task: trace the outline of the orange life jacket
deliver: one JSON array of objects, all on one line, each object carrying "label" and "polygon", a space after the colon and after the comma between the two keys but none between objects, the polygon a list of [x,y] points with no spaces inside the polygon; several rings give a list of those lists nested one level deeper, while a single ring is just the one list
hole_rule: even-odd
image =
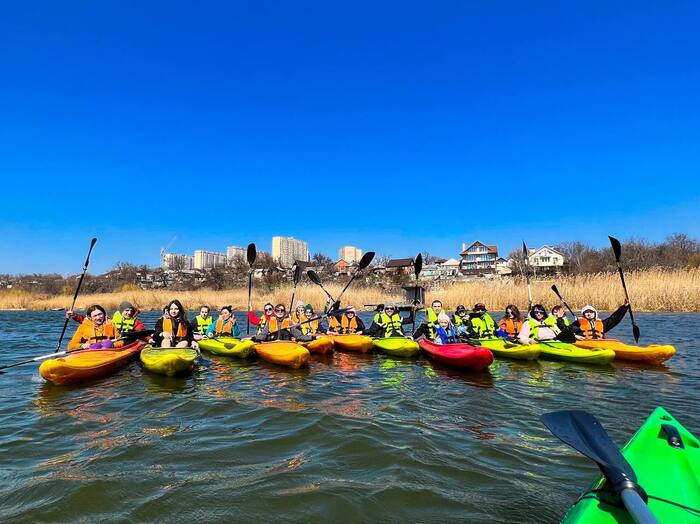
[{"label": "orange life jacket", "polygon": [[110,339],[117,338],[118,334],[117,330],[112,321],[108,319],[99,327],[95,326],[91,320],[85,319],[82,324],[84,326],[83,335],[93,334],[90,336],[86,336],[86,341],[93,341],[91,342],[102,340],[101,336]]},{"label": "orange life jacket", "polygon": [[582,329],[583,335],[585,339],[600,339],[605,338],[604,333],[604,329],[602,321],[596,318],[593,322],[585,318],[578,318],[579,327]]},{"label": "orange life jacket", "polygon": [[268,321],[269,331],[271,334],[276,331],[280,329],[286,329],[290,327],[290,322],[289,318],[285,318],[282,320],[281,327],[277,317],[272,315]]},{"label": "orange life jacket", "polygon": [[224,323],[223,318],[219,317],[216,322],[214,329],[214,334],[227,334],[232,335],[233,331],[233,323],[231,319],[230,319]]},{"label": "orange life jacket", "polygon": [[499,322],[499,328],[506,332],[510,337],[514,337],[518,335],[521,329],[523,324],[522,320],[507,318],[502,318]]},{"label": "orange life jacket", "polygon": [[350,320],[345,314],[341,318],[340,322],[334,317],[330,317],[330,327],[334,330],[339,331],[344,334],[349,334],[356,333],[358,330],[357,316],[353,316]]},{"label": "orange life jacket", "polygon": [[[177,332],[175,336],[177,338],[185,338],[187,335],[187,329],[186,329],[183,321],[179,321]],[[170,318],[164,318],[163,321],[163,331],[166,332],[172,333],[172,322]]]}]

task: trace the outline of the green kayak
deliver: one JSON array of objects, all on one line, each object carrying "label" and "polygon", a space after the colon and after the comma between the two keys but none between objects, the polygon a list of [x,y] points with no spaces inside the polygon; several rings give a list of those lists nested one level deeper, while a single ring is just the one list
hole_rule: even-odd
[{"label": "green kayak", "polygon": [[212,353],[225,356],[232,356],[240,358],[246,358],[254,353],[254,347],[255,343],[251,340],[241,340],[231,337],[219,337],[215,339],[203,339],[198,342],[200,349]]},{"label": "green kayak", "polygon": [[491,338],[487,339],[480,339],[473,341],[474,344],[480,346],[490,349],[494,356],[500,358],[506,358],[522,360],[532,360],[537,359],[540,354],[540,348],[538,345],[518,344],[513,343],[501,338]]},{"label": "green kayak", "polygon": [[155,348],[147,345],[140,353],[140,359],[144,367],[151,372],[171,376],[189,372],[193,370],[199,353],[195,350],[190,348]]},{"label": "green kayak", "polygon": [[[700,442],[662,407],[657,407],[622,450],[622,454],[635,471],[639,485],[645,490],[649,497],[648,506],[659,522],[676,524],[700,522]],[[562,524],[625,524],[634,522],[628,512],[615,500],[609,485],[602,477],[573,505],[564,517]],[[676,430],[683,444],[676,447],[673,436]]]},{"label": "green kayak", "polygon": [[537,344],[533,344],[534,347],[539,348],[540,352],[539,359],[559,360],[583,364],[604,365],[611,363],[615,357],[615,351],[608,349],[582,349],[572,344],[556,341],[548,341]]},{"label": "green kayak", "polygon": [[399,337],[390,337],[386,338],[373,339],[374,346],[381,352],[392,356],[401,357],[411,357],[416,355],[420,350],[418,343],[409,338]]}]

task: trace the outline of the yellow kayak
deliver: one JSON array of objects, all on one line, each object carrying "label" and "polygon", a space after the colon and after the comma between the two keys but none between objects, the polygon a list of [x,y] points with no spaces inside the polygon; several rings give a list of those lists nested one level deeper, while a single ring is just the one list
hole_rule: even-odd
[{"label": "yellow kayak", "polygon": [[309,342],[300,343],[310,352],[320,354],[325,354],[333,351],[334,346],[334,342],[332,338],[328,336],[323,336]]},{"label": "yellow kayak", "polygon": [[475,345],[485,347],[491,350],[494,356],[500,358],[506,358],[522,360],[533,360],[538,358],[541,352],[539,345],[521,344],[516,344],[508,341],[502,338],[492,338],[488,339],[479,339],[473,342]]},{"label": "yellow kayak", "polygon": [[620,360],[637,362],[657,365],[661,364],[675,355],[676,351],[675,347],[671,345],[652,345],[644,347],[631,345],[626,344],[618,340],[610,339],[598,339],[594,340],[582,340],[575,343],[577,347],[588,349],[609,349],[615,351],[615,360]]},{"label": "yellow kayak", "polygon": [[361,352],[364,353],[372,349],[374,345],[373,340],[369,336],[353,334],[345,334],[341,335],[333,335],[335,347],[340,350],[347,351]]},{"label": "yellow kayak", "polygon": [[148,371],[169,376],[185,373],[193,370],[198,353],[196,350],[189,348],[155,348],[147,345],[141,352],[140,359],[143,365]]},{"label": "yellow kayak", "polygon": [[293,342],[287,341],[274,341],[255,344],[254,348],[256,352],[262,359],[272,363],[297,369],[297,368],[308,365],[310,354],[307,349]]}]

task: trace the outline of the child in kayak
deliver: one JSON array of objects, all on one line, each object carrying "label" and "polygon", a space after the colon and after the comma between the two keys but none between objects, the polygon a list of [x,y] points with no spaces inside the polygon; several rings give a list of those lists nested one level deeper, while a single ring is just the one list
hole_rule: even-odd
[{"label": "child in kayak", "polygon": [[110,319],[107,319],[105,309],[99,305],[92,305],[87,308],[86,316],[74,334],[68,345],[68,350],[85,349],[89,349],[114,348],[113,339],[118,338],[118,333],[114,325]]},{"label": "child in kayak", "polygon": [[295,310],[291,316],[292,323],[296,324],[304,320],[305,318],[304,314],[305,310],[305,304],[302,300],[298,300],[296,306]]},{"label": "child in kayak", "polygon": [[206,335],[213,322],[213,319],[210,315],[210,309],[207,305],[200,306],[199,314],[193,318],[191,322],[194,332],[194,340],[202,340]]},{"label": "child in kayak", "polygon": [[186,312],[179,300],[175,299],[170,302],[167,307],[168,314],[167,318],[161,318],[157,320],[155,327],[155,332],[153,338],[157,346],[162,347],[190,347],[194,339],[194,333],[192,327],[187,319]]},{"label": "child in kayak", "polygon": [[552,316],[555,318],[556,324],[560,331],[562,331],[569,327],[570,323],[569,319],[566,317],[566,313],[564,309],[561,305],[555,305],[551,311]]},{"label": "child in kayak", "polygon": [[219,316],[216,322],[212,322],[206,331],[206,337],[211,338],[221,336],[238,337],[241,333],[231,306],[222,306],[219,312]]},{"label": "child in kayak", "polygon": [[457,342],[456,332],[448,315],[443,312],[438,315],[437,319],[438,325],[436,329],[436,335],[432,342],[438,344],[448,344]]},{"label": "child in kayak", "polygon": [[518,307],[510,303],[505,309],[504,316],[500,319],[498,324],[501,331],[504,332],[507,337],[514,340],[518,335],[523,325],[523,319]]},{"label": "child in kayak", "polygon": [[536,344],[540,341],[555,340],[561,331],[557,326],[556,321],[553,316],[548,316],[545,307],[540,304],[535,304],[531,310],[526,321],[524,322],[518,337],[521,343],[526,344]]}]

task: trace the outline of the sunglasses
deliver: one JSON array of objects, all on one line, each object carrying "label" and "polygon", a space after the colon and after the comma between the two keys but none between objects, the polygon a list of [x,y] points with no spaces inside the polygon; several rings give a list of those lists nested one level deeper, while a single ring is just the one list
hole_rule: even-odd
[{"label": "sunglasses", "polygon": [[272,312],[273,310],[273,308],[264,308],[264,311],[268,312]]},{"label": "sunglasses", "polygon": [[276,311],[274,312],[283,312],[287,311],[283,308],[278,308],[274,310]]},{"label": "sunglasses", "polygon": [[391,307],[387,307],[386,309],[385,307],[385,311],[394,311],[395,309]]}]

